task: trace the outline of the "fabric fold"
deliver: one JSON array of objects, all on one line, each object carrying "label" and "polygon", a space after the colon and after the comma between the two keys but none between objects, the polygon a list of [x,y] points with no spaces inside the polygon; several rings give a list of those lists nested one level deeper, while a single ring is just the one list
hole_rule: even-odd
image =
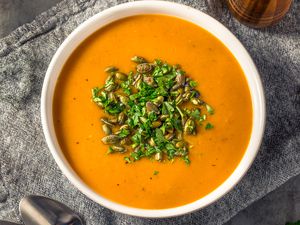
[{"label": "fabric fold", "polygon": [[44,77],[52,56],[63,41],[79,24],[99,12],[107,8],[125,2],[117,0],[96,1],[80,0],[64,0],[56,6],[38,16],[34,21],[19,28],[0,41],[0,173],[0,219],[10,219],[14,221],[20,221],[18,210],[18,202],[24,196],[30,194],[38,194],[47,196],[65,203],[80,214],[89,225],[109,224],[142,224],[146,225],[165,224],[199,224],[208,225],[223,224],[238,212],[276,188],[292,177],[300,173],[300,80],[299,76],[300,68],[300,13],[300,2],[295,0],[292,8],[284,20],[275,26],[261,30],[251,29],[237,22],[228,11],[224,1],[210,0],[200,1],[186,0],[178,2],[191,6],[211,15],[228,27],[241,41],[249,52],[257,66],[264,85],[267,104],[267,121],[265,134],[261,148],[254,163],[247,174],[235,188],[220,200],[206,208],[193,213],[175,218],[161,219],[157,220],[137,218],[117,213],[104,208],[88,199],[73,186],[59,170],[46,145],[42,131],[40,117],[40,96]]}]

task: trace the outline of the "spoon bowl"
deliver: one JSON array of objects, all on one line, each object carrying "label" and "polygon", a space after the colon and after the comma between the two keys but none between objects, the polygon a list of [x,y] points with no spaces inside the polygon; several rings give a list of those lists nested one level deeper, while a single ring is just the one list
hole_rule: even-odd
[{"label": "spoon bowl", "polygon": [[20,202],[19,209],[25,225],[42,225],[40,224],[47,225],[82,225],[83,223],[79,216],[68,207],[60,202],[45,197],[39,196],[29,195],[31,196],[24,197]]}]

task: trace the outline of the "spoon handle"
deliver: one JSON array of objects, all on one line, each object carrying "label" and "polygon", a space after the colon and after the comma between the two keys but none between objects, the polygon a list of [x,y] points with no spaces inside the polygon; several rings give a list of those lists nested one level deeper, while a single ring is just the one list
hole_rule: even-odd
[{"label": "spoon handle", "polygon": [[65,205],[55,200],[40,196],[31,195],[26,197],[21,200],[20,205],[20,211],[23,221],[25,225],[81,225],[83,224],[79,216],[76,214],[69,208]]},{"label": "spoon handle", "polygon": [[21,225],[16,223],[5,221],[0,221],[0,225]]}]

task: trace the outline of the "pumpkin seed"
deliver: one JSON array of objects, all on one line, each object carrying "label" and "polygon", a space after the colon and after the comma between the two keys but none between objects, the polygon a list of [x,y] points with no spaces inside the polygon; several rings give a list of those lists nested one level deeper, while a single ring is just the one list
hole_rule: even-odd
[{"label": "pumpkin seed", "polygon": [[193,98],[190,100],[192,104],[197,105],[199,105],[199,102],[197,98]]},{"label": "pumpkin seed", "polygon": [[106,84],[109,83],[109,82],[114,80],[114,73],[110,73],[105,81]]},{"label": "pumpkin seed", "polygon": [[103,123],[108,125],[112,127],[115,125],[109,120],[110,119],[104,118],[99,119],[102,121],[100,122],[104,122]]},{"label": "pumpkin seed", "polygon": [[162,159],[162,154],[163,153],[159,152],[157,153],[156,153],[154,158],[155,158],[156,161],[161,161]]},{"label": "pumpkin seed", "polygon": [[180,88],[177,90],[178,94],[183,94],[184,93],[184,89],[182,88]]},{"label": "pumpkin seed", "polygon": [[143,79],[144,82],[150,86],[155,86],[155,82],[152,76],[144,76]]},{"label": "pumpkin seed", "polygon": [[190,118],[190,119],[187,120],[184,126],[184,132],[185,134],[189,134],[189,135],[191,134],[195,135],[196,133],[196,125],[194,120]]},{"label": "pumpkin seed", "polygon": [[177,139],[179,140],[183,140],[183,133],[180,131],[178,131],[177,134]]},{"label": "pumpkin seed", "polygon": [[141,148],[141,146],[138,146],[134,148],[134,152],[139,152],[139,151]]},{"label": "pumpkin seed", "polygon": [[182,97],[183,99],[183,101],[188,101],[191,95],[191,94],[189,91],[188,93],[184,93]]},{"label": "pumpkin seed", "polygon": [[191,91],[191,88],[189,86],[185,86],[184,89],[185,94],[186,93]]},{"label": "pumpkin seed", "polygon": [[118,117],[118,121],[119,125],[123,125],[125,123],[126,117],[126,116],[124,112],[120,112],[122,113],[119,113]]},{"label": "pumpkin seed", "polygon": [[160,112],[156,105],[155,104],[151,102],[147,102],[146,105],[146,109],[148,113],[155,112],[153,113],[159,114]]},{"label": "pumpkin seed", "polygon": [[104,144],[115,144],[119,142],[120,140],[119,136],[112,134],[107,136],[106,136],[101,139]]},{"label": "pumpkin seed", "polygon": [[148,61],[144,58],[139,56],[135,56],[131,58],[131,62],[132,61],[139,64],[144,63],[146,63]]},{"label": "pumpkin seed", "polygon": [[113,145],[112,147],[111,145],[111,147],[114,152],[118,152],[122,153],[126,152],[126,149],[122,146]]},{"label": "pumpkin seed", "polygon": [[179,74],[177,75],[175,81],[176,79],[176,83],[172,88],[172,90],[176,90],[184,85],[185,81],[185,76],[183,74]]},{"label": "pumpkin seed", "polygon": [[180,141],[176,143],[175,147],[180,148],[181,148],[186,144],[182,141]]},{"label": "pumpkin seed", "polygon": [[162,96],[158,96],[157,98],[153,100],[153,103],[157,106],[159,107],[164,101],[164,97]]},{"label": "pumpkin seed", "polygon": [[106,124],[103,124],[102,127],[102,129],[106,135],[108,135],[112,134],[112,131],[110,126]]},{"label": "pumpkin seed", "polygon": [[174,129],[175,128],[171,127],[165,130],[169,133],[174,133]]},{"label": "pumpkin seed", "polygon": [[141,88],[141,84],[142,80],[140,79],[136,82],[135,86],[138,90],[139,89]]},{"label": "pumpkin seed", "polygon": [[206,103],[200,99],[198,99],[198,104],[200,105],[204,105]]},{"label": "pumpkin seed", "polygon": [[112,117],[108,119],[108,122],[114,124],[116,124],[118,121],[117,117]]},{"label": "pumpkin seed", "polygon": [[156,146],[156,144],[154,140],[155,139],[151,137],[149,140],[150,147],[151,146],[153,147]]},{"label": "pumpkin seed", "polygon": [[118,71],[118,68],[117,68],[113,66],[110,66],[104,69],[106,70],[103,70],[107,73],[115,72]]},{"label": "pumpkin seed", "polygon": [[108,95],[109,100],[113,102],[116,102],[117,100],[115,94],[113,92],[109,92]]},{"label": "pumpkin seed", "polygon": [[172,87],[171,91],[172,89],[173,91],[178,89],[178,87],[179,89],[181,85],[180,84],[176,84]]},{"label": "pumpkin seed", "polygon": [[169,119],[169,115],[162,115],[159,117],[161,121],[165,121],[168,117]]},{"label": "pumpkin seed", "polygon": [[152,122],[151,128],[152,127],[153,128],[157,128],[161,126],[162,124],[162,122],[160,121],[156,121]]},{"label": "pumpkin seed", "polygon": [[104,107],[103,103],[99,102],[96,102],[96,104],[102,108],[104,108]]},{"label": "pumpkin seed", "polygon": [[136,87],[136,85],[141,78],[142,77],[141,74],[138,74],[135,78],[134,82],[131,84]]},{"label": "pumpkin seed", "polygon": [[120,129],[120,130],[125,129],[126,130],[130,130],[130,129],[129,125],[125,124],[121,126]]},{"label": "pumpkin seed", "polygon": [[117,85],[113,83],[110,83],[112,84],[108,84],[105,88],[105,91],[110,92],[116,89],[117,87]]},{"label": "pumpkin seed", "polygon": [[120,142],[121,145],[130,145],[132,142],[130,138],[126,137],[127,138],[123,138]]},{"label": "pumpkin seed", "polygon": [[142,64],[138,64],[136,67],[137,72],[141,74],[151,73],[149,72],[151,72],[153,68],[151,64],[147,63],[140,63]]},{"label": "pumpkin seed", "polygon": [[175,136],[175,134],[173,133],[167,133],[169,134],[165,135],[165,139],[169,141],[173,139]]},{"label": "pumpkin seed", "polygon": [[127,75],[123,73],[119,72],[117,72],[116,71],[115,76],[118,80],[124,81],[128,79]]},{"label": "pumpkin seed", "polygon": [[125,96],[120,95],[118,96],[119,98],[121,103],[125,105],[127,105],[129,101],[129,98]]},{"label": "pumpkin seed", "polygon": [[141,117],[139,118],[142,123],[146,123],[148,121],[145,117]]},{"label": "pumpkin seed", "polygon": [[179,94],[175,100],[176,105],[178,105],[182,103],[183,101],[183,97],[181,93],[180,96]]}]

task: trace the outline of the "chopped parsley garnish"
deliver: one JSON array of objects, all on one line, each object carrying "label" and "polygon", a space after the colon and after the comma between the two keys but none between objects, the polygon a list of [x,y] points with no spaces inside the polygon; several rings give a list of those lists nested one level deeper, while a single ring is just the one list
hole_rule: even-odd
[{"label": "chopped parsley garnish", "polygon": [[[153,62],[148,62],[143,57],[135,56],[131,60],[136,63],[136,70],[126,73],[121,72],[114,66],[107,67],[105,71],[108,75],[104,85],[92,89],[92,100],[105,111],[108,117],[100,118],[103,124],[102,128],[106,136],[101,139],[103,143],[109,145],[108,154],[117,153],[128,154],[124,157],[125,163],[131,163],[139,160],[143,158],[148,158],[161,162],[167,160],[174,160],[174,158],[181,158],[186,164],[190,164],[189,153],[191,146],[185,139],[186,136],[197,134],[203,122],[207,120],[207,115],[214,115],[214,109],[209,105],[200,99],[200,92],[196,89],[197,82],[188,77],[179,65],[171,65],[158,59]],[[214,128],[212,124],[206,123],[205,128],[206,130]],[[158,175],[158,171],[154,171],[154,175]]]},{"label": "chopped parsley garnish", "polygon": [[207,123],[205,127],[206,131],[207,130],[214,128],[214,127],[211,123]]}]

